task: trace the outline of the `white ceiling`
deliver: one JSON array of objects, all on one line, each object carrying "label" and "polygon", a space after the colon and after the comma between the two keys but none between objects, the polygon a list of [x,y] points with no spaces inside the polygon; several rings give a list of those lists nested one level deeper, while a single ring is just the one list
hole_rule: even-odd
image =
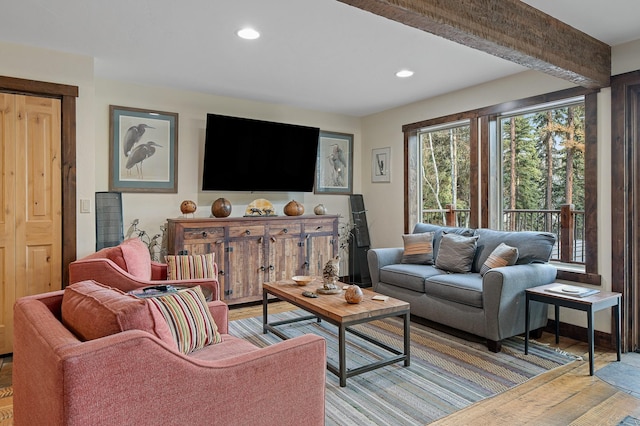
[{"label": "white ceiling", "polygon": [[[96,77],[150,85],[156,85],[358,116],[362,116],[523,71],[523,67],[383,18],[333,0],[55,0],[2,1],[0,12],[0,40],[95,57]],[[640,2],[636,0],[524,0],[529,4],[611,45],[640,39]],[[246,24],[262,32],[262,37],[255,41],[240,40],[234,33]],[[412,69],[416,74],[410,79],[399,79],[393,74],[403,68]]]}]

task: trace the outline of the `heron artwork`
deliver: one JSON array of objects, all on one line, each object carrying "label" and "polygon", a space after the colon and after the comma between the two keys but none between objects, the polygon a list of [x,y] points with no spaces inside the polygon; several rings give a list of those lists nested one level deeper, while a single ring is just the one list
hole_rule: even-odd
[{"label": "heron artwork", "polygon": [[124,137],[123,144],[124,156],[128,157],[132,151],[134,147],[140,140],[145,132],[147,128],[153,129],[155,128],[145,124],[138,124],[138,125],[130,127],[127,131]]},{"label": "heron artwork", "polygon": [[154,155],[156,151],[155,147],[162,147],[162,146],[150,140],[149,142],[136,146],[131,152],[127,159],[126,168],[129,172],[135,165],[138,176],[138,178],[143,179],[144,177],[142,167],[144,160]]}]

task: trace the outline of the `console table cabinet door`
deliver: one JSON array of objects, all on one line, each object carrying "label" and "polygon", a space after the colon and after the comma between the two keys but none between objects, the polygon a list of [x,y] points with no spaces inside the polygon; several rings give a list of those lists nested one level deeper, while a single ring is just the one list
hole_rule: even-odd
[{"label": "console table cabinet door", "polygon": [[229,236],[226,251],[228,265],[226,277],[227,287],[225,291],[225,301],[233,300],[237,303],[254,300],[262,295],[262,284],[265,280],[268,269],[265,259],[265,226],[259,225],[244,226],[229,226]]},{"label": "console table cabinet door", "polygon": [[305,257],[302,249],[301,232],[301,225],[297,222],[280,222],[270,224],[269,231],[268,251],[269,255],[269,268],[267,281],[274,281],[278,280],[289,279],[293,276],[300,275],[305,273],[304,262]]},{"label": "console table cabinet door", "polygon": [[183,242],[178,250],[169,250],[169,253],[176,254],[182,250],[186,250],[191,255],[214,253],[215,261],[218,266],[218,279],[221,293],[225,291],[225,270],[227,266],[225,260],[226,239],[224,227],[209,227],[197,226],[195,227],[186,227],[182,228],[181,237]]},{"label": "console table cabinet door", "polygon": [[337,242],[338,238],[337,227],[337,221],[312,220],[304,223],[304,245],[303,249],[306,259],[305,266],[306,270],[305,275],[316,275],[321,276],[324,267],[326,263],[337,255]]}]

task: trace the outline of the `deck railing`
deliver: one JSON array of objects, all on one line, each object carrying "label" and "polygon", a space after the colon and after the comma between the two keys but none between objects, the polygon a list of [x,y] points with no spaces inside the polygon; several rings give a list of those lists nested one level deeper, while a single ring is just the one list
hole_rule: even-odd
[{"label": "deck railing", "polygon": [[[551,256],[552,260],[568,263],[585,264],[585,240],[584,211],[574,210],[574,206],[568,204],[561,206],[560,210],[536,210],[514,209],[504,210],[503,217],[502,229],[510,231],[537,231],[554,233],[557,240]],[[454,226],[469,227],[470,209],[458,209],[448,204],[444,209],[424,209],[422,222],[448,226]]]}]

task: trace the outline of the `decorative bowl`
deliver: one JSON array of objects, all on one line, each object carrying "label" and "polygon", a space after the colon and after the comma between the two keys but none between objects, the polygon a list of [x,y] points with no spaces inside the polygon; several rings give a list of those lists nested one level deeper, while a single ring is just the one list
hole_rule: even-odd
[{"label": "decorative bowl", "polygon": [[313,277],[311,276],[294,276],[293,275],[292,280],[296,282],[296,284],[300,286],[304,286],[310,283],[313,279]]}]

